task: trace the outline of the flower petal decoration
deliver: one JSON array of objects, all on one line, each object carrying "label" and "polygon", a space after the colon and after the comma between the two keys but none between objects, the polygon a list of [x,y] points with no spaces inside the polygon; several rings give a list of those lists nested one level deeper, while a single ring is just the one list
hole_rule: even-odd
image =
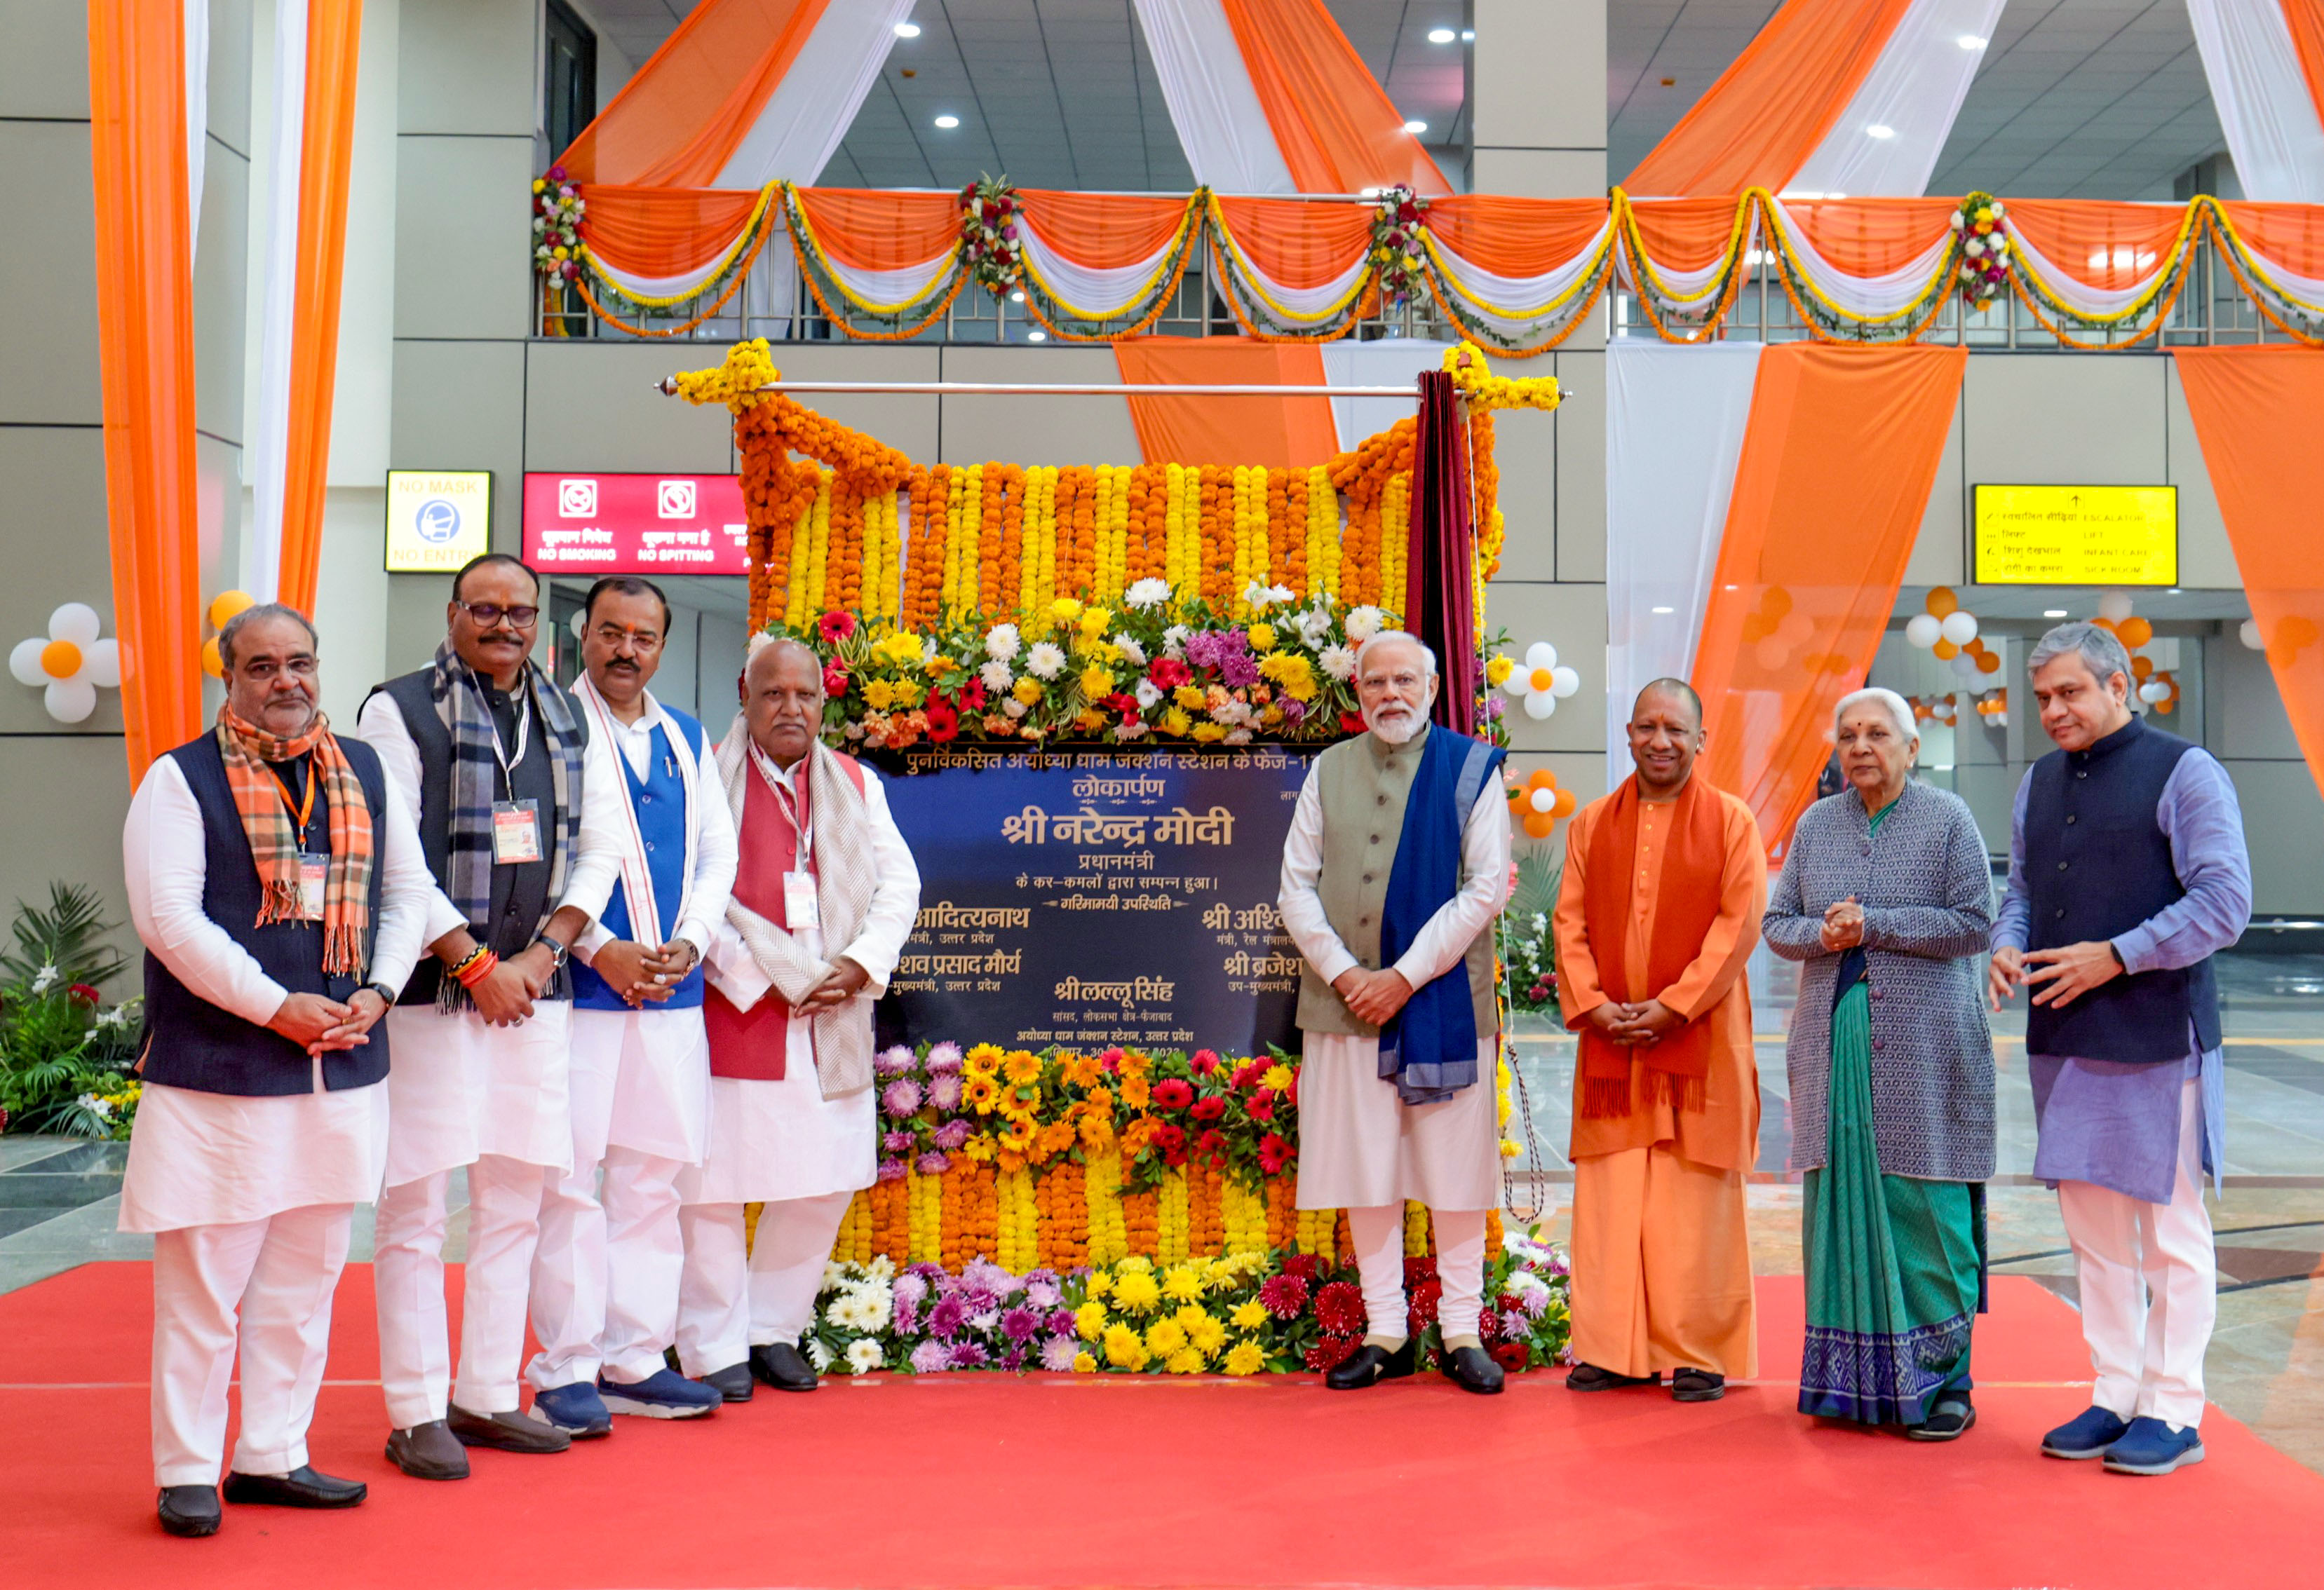
[{"label": "flower petal decoration", "polygon": [[97,687],[117,688],[122,676],[117,641],[99,639],[102,620],[96,610],[84,602],[67,602],[55,609],[50,619],[47,636],[29,638],[18,643],[10,653],[10,671],[21,685],[43,688],[44,708],[57,721],[78,724],[95,712]]}]

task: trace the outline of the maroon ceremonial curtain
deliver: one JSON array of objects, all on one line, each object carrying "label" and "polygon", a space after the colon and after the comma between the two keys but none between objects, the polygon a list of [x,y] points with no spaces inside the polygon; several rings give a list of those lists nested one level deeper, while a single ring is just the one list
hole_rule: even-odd
[{"label": "maroon ceremonial curtain", "polygon": [[1465,425],[1462,422],[1460,400],[1451,374],[1434,370],[1419,375],[1420,402],[1414,464],[1408,549],[1406,628],[1435,652],[1443,676],[1433,715],[1434,722],[1465,736],[1476,733],[1480,714],[1474,577],[1475,540]]}]

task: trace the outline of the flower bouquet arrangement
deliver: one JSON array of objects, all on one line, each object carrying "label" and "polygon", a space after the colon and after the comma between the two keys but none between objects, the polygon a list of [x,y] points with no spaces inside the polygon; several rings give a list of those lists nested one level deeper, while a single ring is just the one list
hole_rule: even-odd
[{"label": "flower bouquet arrangement", "polygon": [[998,297],[1017,288],[1023,273],[1023,245],[1017,223],[1023,202],[1004,175],[997,179],[985,175],[962,189],[961,249],[963,260],[973,282]]},{"label": "flower bouquet arrangement", "polygon": [[534,269],[544,286],[556,286],[579,279],[582,248],[577,229],[587,207],[561,165],[555,165],[532,183],[533,212],[531,222]]},{"label": "flower bouquet arrangement", "polygon": [[1950,225],[1962,251],[1960,287],[1966,306],[1981,310],[1990,305],[2007,287],[2010,277],[2008,259],[2011,244],[2004,204],[1987,193],[1971,193],[1950,216]]},{"label": "flower bouquet arrangement", "polygon": [[1511,1007],[1521,1012],[1557,1012],[1558,982],[1552,921],[1563,873],[1563,858],[1553,860],[1545,850],[1529,849],[1517,857],[1516,887],[1498,923],[1499,951]]},{"label": "flower bouquet arrangement", "polygon": [[1376,197],[1370,231],[1370,259],[1384,308],[1398,308],[1424,286],[1425,261],[1423,235],[1426,202],[1408,185],[1395,185],[1380,190]]}]

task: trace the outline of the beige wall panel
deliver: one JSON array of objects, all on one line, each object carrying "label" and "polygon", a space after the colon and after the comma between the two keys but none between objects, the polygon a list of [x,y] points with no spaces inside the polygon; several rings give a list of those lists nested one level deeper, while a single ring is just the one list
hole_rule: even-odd
[{"label": "beige wall panel", "polygon": [[244,455],[240,446],[201,434],[196,443],[198,542],[199,549],[203,602],[224,591],[241,588],[244,584],[243,562],[245,492],[242,477]]},{"label": "beige wall panel", "polygon": [[[1473,5],[1474,140],[1480,158],[1494,146],[1588,148],[1599,152],[1600,176],[1596,188],[1564,191],[1601,193],[1607,116],[1606,7],[1601,0],[1476,0]],[[1534,192],[1478,184],[1477,192]]]},{"label": "beige wall panel", "polygon": [[2236,784],[2244,820],[2246,846],[2253,857],[2254,914],[2313,916],[2324,901],[2324,847],[2313,841],[2324,830],[2324,800],[2319,800],[2315,781],[2305,763],[2299,760],[2246,761],[2223,758],[2223,765]]},{"label": "beige wall panel", "polygon": [[1965,528],[1967,495],[1964,481],[1963,416],[1957,401],[1919,531],[1902,583],[1911,586],[1960,584],[1967,580]]},{"label": "beige wall panel", "polygon": [[1471,191],[1534,198],[1603,197],[1607,188],[1606,155],[1601,148],[1553,149],[1487,147],[1480,145],[1471,156]]},{"label": "beige wall panel", "polygon": [[699,366],[704,351],[684,345],[544,340],[527,344],[524,467],[530,470],[726,473],[733,464],[729,418],[724,408],[702,409],[654,391],[653,383],[676,372]]},{"label": "beige wall panel", "polygon": [[[1547,767],[1557,780],[1558,787],[1572,789],[1582,805],[1604,795],[1609,786],[1606,755],[1602,749],[1595,752],[1559,751],[1555,752],[1512,751],[1508,761],[1521,781],[1537,767]],[[1561,821],[1547,843],[1554,855],[1561,854],[1568,826]],[[1615,777],[1627,777],[1630,769],[1627,763],[1616,772]],[[1520,851],[1529,842],[1520,832],[1516,839]]]},{"label": "beige wall panel", "polygon": [[1509,726],[1514,748],[1546,751],[1602,751],[1604,746],[1606,615],[1604,587],[1593,584],[1548,584],[1500,581],[1488,587],[1486,628],[1508,632],[1510,656],[1520,657],[1534,642],[1546,640],[1556,648],[1561,663],[1575,667],[1581,677],[1580,693],[1560,703],[1554,717],[1539,722],[1526,716],[1520,701],[1508,697],[1504,720]]},{"label": "beige wall panel", "polygon": [[[1499,504],[1504,515],[1506,537],[1499,577],[1517,581],[1549,581],[1557,578],[1557,517],[1559,474],[1563,463],[1560,429],[1563,415],[1508,409],[1495,414],[1495,459],[1500,472]],[[1554,357],[1530,359],[1488,358],[1495,373],[1517,377],[1557,375]],[[1602,449],[1597,473],[1603,473]]]},{"label": "beige wall panel", "polygon": [[2158,483],[2163,477],[2163,361],[2141,355],[2066,353],[1976,355],[1969,360],[1964,381],[1964,476],[1967,483]]},{"label": "beige wall panel", "polygon": [[237,444],[243,439],[247,304],[246,261],[249,243],[249,167],[245,160],[212,142],[208,150],[193,280],[197,427],[208,434]]},{"label": "beige wall panel", "polygon": [[314,617],[319,635],[318,655],[322,707],[336,723],[352,726],[369,686],[385,676],[390,576],[384,573],[385,492],[383,483],[363,487],[332,487],[326,492],[322,551]]},{"label": "beige wall panel", "polygon": [[0,279],[14,308],[0,317],[0,423],[102,422],[94,277],[95,246],[89,136],[86,123],[0,122],[0,211],[8,220],[0,230]]},{"label": "beige wall panel", "polygon": [[[102,432],[96,427],[0,427],[0,525],[8,526],[17,576],[0,584],[0,643],[11,648],[21,639],[47,634],[49,614],[66,602],[84,602],[100,612],[105,636],[115,635],[107,537]],[[96,713],[83,725],[62,726],[46,714],[41,689],[22,685],[9,676],[0,678],[0,733],[91,731],[118,733],[121,724],[118,691],[99,690]]]},{"label": "beige wall panel", "polygon": [[1604,354],[1561,351],[1555,357],[1555,375],[1574,391],[1571,408],[1562,405],[1554,417],[1556,454],[1556,578],[1562,581],[1602,581],[1606,578],[1608,531],[1606,475],[1608,382]]},{"label": "beige wall panel", "polygon": [[430,574],[389,574],[384,631],[384,676],[395,676],[428,665],[446,635],[446,605],[450,596],[451,576]]},{"label": "beige wall panel", "polygon": [[[1126,398],[1099,396],[1044,397],[961,396],[944,400],[943,457],[960,464],[994,461],[1029,464],[1136,464],[1143,460]],[[944,380],[974,381],[1119,383],[1118,361],[1110,346],[1084,347],[949,347],[943,354]]]},{"label": "beige wall panel", "polygon": [[[402,0],[400,35],[402,69],[398,82],[399,124],[405,133],[517,135],[525,139],[529,166],[540,87],[535,61],[538,0]],[[512,190],[514,215],[523,217],[522,189]]]},{"label": "beige wall panel", "polygon": [[[208,0],[209,21],[207,126],[214,137],[247,159],[252,152],[254,0]],[[214,142],[209,155],[214,160],[218,152]],[[85,115],[86,72],[84,65],[83,85]],[[370,8],[366,8],[365,23],[370,23]],[[12,8],[21,0],[11,0]]]},{"label": "beige wall panel", "polygon": [[[122,832],[130,797],[123,739],[115,733],[11,739],[0,761],[0,810],[37,815],[37,842],[0,845],[0,900],[12,922],[17,902],[45,905],[52,880],[78,884],[95,889],[105,902],[106,921],[126,925],[128,914],[123,878]],[[116,999],[138,992],[134,960],[106,992]],[[125,930],[113,936],[115,943],[134,953],[134,937]]]},{"label": "beige wall panel", "polygon": [[88,113],[88,13],[85,0],[8,0],[6,10],[7,47],[0,51],[0,118],[86,119]]},{"label": "beige wall panel", "polygon": [[2182,587],[2241,588],[2243,583],[2174,362],[2166,363],[2167,479],[2177,486],[2180,523],[2180,580]]},{"label": "beige wall panel", "polygon": [[420,469],[491,469],[494,473],[492,509],[494,548],[513,551],[520,546],[521,475],[524,465],[524,345],[516,342],[399,342],[395,372],[390,467]]},{"label": "beige wall panel", "polygon": [[[398,139],[394,323],[397,337],[522,338],[531,330],[532,284],[527,199],[532,158],[530,138],[405,136]],[[418,74],[407,60],[401,79],[408,85]]]}]

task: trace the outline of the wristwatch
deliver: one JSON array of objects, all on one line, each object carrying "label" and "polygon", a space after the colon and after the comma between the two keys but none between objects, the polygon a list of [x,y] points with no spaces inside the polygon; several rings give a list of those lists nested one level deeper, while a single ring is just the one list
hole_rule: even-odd
[{"label": "wristwatch", "polygon": [[378,982],[373,982],[364,985],[364,989],[374,992],[381,997],[384,1005],[391,1008],[396,1005],[400,997],[400,992]]},{"label": "wristwatch", "polygon": [[533,943],[549,947],[552,954],[552,970],[562,970],[568,960],[570,947],[543,930],[537,936]]}]

